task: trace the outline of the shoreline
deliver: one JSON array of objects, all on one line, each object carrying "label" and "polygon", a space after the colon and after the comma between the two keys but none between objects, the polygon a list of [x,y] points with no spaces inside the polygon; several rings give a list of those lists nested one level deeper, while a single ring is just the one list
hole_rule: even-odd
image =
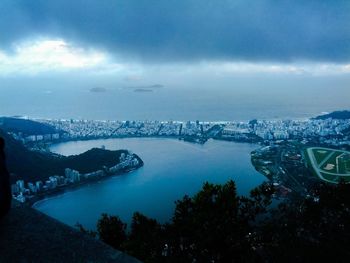
[{"label": "shoreline", "polygon": [[[176,135],[172,136],[153,135],[151,136],[134,135],[132,136],[107,136],[95,137],[83,138],[85,137],[80,138],[62,139],[51,141],[42,142],[42,145],[36,143],[31,146],[45,146],[45,149],[42,149],[46,152],[49,152],[53,154],[58,154],[49,150],[48,148],[56,144],[71,142],[88,141],[98,140],[121,139],[168,139],[177,140],[190,143],[202,145],[206,143],[209,139],[220,141],[226,141],[240,143],[258,144],[262,141],[257,141],[240,139],[236,139],[227,137],[228,138],[214,137],[198,137],[194,136],[188,137],[184,137]],[[198,139],[202,139],[202,141],[195,141]]]},{"label": "shoreline", "polygon": [[[134,171],[142,167],[144,164],[143,162],[142,165],[138,167],[117,173],[112,175],[108,175],[104,177],[94,178],[89,180],[85,182],[82,182],[78,184],[73,184],[62,186],[64,188],[56,189],[50,193],[46,193],[36,198],[30,199],[24,203],[24,204],[34,208],[37,203],[68,192],[76,190],[83,186],[91,184],[95,184],[101,181],[118,176],[124,175]],[[56,144],[66,143],[73,142],[78,142],[98,140],[129,139],[165,139],[179,141],[188,143],[193,144],[204,145],[199,143],[188,141],[182,140],[178,137],[172,136],[129,136],[125,137],[117,137],[99,138],[95,138],[72,140],[68,140],[56,142],[52,142],[48,143],[49,147]],[[217,141],[228,142],[241,144],[252,144],[258,146],[260,145],[255,142],[234,141],[230,140],[224,140],[212,138],[208,138]],[[56,153],[50,151],[51,153],[56,154]]]},{"label": "shoreline", "polygon": [[36,196],[28,200],[23,204],[35,208],[35,205],[39,202],[50,199],[52,197],[58,196],[67,192],[73,191],[78,189],[84,186],[88,186],[90,184],[95,184],[102,181],[115,177],[127,174],[132,172],[142,167],[144,165],[142,164],[142,165],[137,167],[118,172],[110,175],[107,175],[103,177],[93,178],[81,182],[76,184],[72,184],[59,186],[55,189],[52,190],[48,193],[43,193],[39,196]]},{"label": "shoreline", "polygon": [[[133,146],[135,153],[141,153],[140,157],[144,160],[145,166],[129,174],[96,183],[86,185],[86,187],[76,188],[58,196],[50,196],[48,200],[36,203],[35,208],[73,226],[78,221],[89,229],[95,229],[98,214],[104,212],[113,211],[124,218],[125,222],[130,222],[133,212],[140,211],[150,215],[160,209],[159,218],[163,223],[169,219],[167,212],[176,200],[180,200],[186,194],[193,194],[207,181],[213,183],[222,183],[232,180],[236,181],[239,194],[244,195],[249,194],[249,191],[267,179],[252,167],[249,160],[251,151],[255,150],[260,145],[227,142],[214,140],[210,140],[207,145],[196,145],[177,140],[161,139],[129,139],[118,144],[127,148],[129,144]],[[76,147],[72,144],[66,145],[77,153],[84,150],[84,146],[87,142],[80,142],[81,147]],[[106,148],[118,148],[117,140],[109,140],[105,142]],[[88,145],[102,145],[102,141],[93,141]],[[72,211],[69,215],[65,215],[66,208]],[[159,207],[151,205],[160,200]],[[154,158],[159,155],[153,149],[162,153],[158,159]],[[67,146],[62,145],[62,151]],[[217,172],[222,167],[222,173]],[[90,216],[93,220],[85,219]],[[241,171],[238,175],[234,171]],[[213,161],[206,162],[207,158]],[[149,155],[152,151],[155,154]],[[233,161],[237,159],[237,164]]]}]

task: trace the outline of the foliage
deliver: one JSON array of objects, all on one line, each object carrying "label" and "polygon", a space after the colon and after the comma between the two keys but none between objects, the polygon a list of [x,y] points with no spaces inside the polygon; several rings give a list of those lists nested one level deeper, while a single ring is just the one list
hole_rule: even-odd
[{"label": "foliage", "polygon": [[[186,196],[177,202],[172,220],[169,224],[161,225],[156,220],[148,218],[140,213],[135,213],[132,220],[130,232],[121,235],[127,240],[120,246],[124,251],[146,262],[311,262],[329,260],[340,262],[346,262],[350,255],[348,248],[350,244],[350,184],[341,183],[337,186],[323,184],[314,186],[309,195],[305,198],[283,200],[279,205],[271,205],[274,190],[270,184],[265,183],[252,191],[249,197],[241,197],[237,195],[235,183],[230,181],[223,185],[204,184],[202,190],[193,197]],[[121,222],[117,221],[117,226],[112,227],[113,222],[107,220],[108,226],[104,231],[119,231],[126,228],[120,227]],[[104,224],[106,220],[99,220],[100,226]],[[100,237],[107,242],[105,237]],[[105,214],[103,218],[109,217]]]},{"label": "foliage", "polygon": [[343,262],[347,261],[350,255],[348,248],[350,244],[350,186],[342,183],[335,187],[324,184],[319,185],[314,188],[314,196],[292,202],[288,201],[280,204],[277,210],[271,218],[265,222],[263,226],[259,228],[259,235],[262,241],[259,245],[262,247],[277,259],[281,259],[285,258],[294,259],[294,262],[313,262],[317,261],[322,262],[328,261]]},{"label": "foliage", "polygon": [[147,262],[162,262],[161,258],[162,248],[161,244],[165,243],[163,235],[164,230],[161,226],[156,220],[148,218],[140,213],[136,212],[133,216],[131,226],[131,230],[128,237],[128,240],[125,245],[126,251],[130,254]]},{"label": "foliage", "polygon": [[60,130],[56,130],[53,126],[35,121],[21,118],[5,117],[0,117],[0,128],[7,131],[8,132],[13,132],[18,133],[20,132],[27,136],[32,135],[54,134],[55,133],[62,133],[64,132]]},{"label": "foliage", "polygon": [[325,120],[329,118],[336,119],[344,120],[346,119],[350,119],[350,111],[345,110],[343,111],[335,111],[328,114],[318,116],[313,119],[321,120]]},{"label": "foliage", "polygon": [[[122,246],[126,252],[146,262],[193,262],[194,258],[198,262],[205,262],[209,260],[216,262],[229,262],[233,259],[244,259],[247,255],[252,253],[249,241],[249,236],[255,216],[266,212],[265,206],[269,205],[273,191],[269,185],[265,184],[253,191],[251,198],[244,198],[237,195],[235,184],[232,180],[223,185],[204,184],[202,190],[193,197],[186,196],[181,200],[177,201],[173,218],[171,224],[161,225],[154,219],[150,219],[139,213],[135,213],[132,220],[130,232],[127,240]],[[100,219],[98,228],[102,226],[106,220]],[[252,263],[255,257],[250,257]],[[105,237],[100,238],[105,241]]]},{"label": "foliage", "polygon": [[184,262],[190,262],[194,258],[201,262],[210,259],[215,261],[228,262],[233,255],[240,251],[247,250],[246,235],[249,231],[249,225],[246,221],[242,221],[241,215],[239,209],[240,200],[237,196],[234,181],[230,181],[222,186],[205,183],[202,190],[192,198],[186,197],[182,200],[177,202],[172,226],[172,230],[173,237],[171,246],[173,249],[172,254],[179,258]]},{"label": "foliage", "polygon": [[121,249],[122,247],[123,242],[125,242],[127,238],[125,232],[126,228],[126,224],[125,224],[121,221],[119,217],[115,216],[110,216],[106,214],[102,214],[102,215],[97,224],[97,229],[100,239],[106,243],[117,249]]}]

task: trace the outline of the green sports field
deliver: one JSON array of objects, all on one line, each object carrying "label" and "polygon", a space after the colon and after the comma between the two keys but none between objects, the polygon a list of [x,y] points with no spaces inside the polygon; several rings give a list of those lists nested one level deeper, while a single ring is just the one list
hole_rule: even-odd
[{"label": "green sports field", "polygon": [[332,149],[327,148],[315,147],[311,147],[306,149],[306,153],[309,160],[309,164],[315,173],[321,180],[332,183],[337,183],[341,180],[348,182],[350,182],[350,152]]}]

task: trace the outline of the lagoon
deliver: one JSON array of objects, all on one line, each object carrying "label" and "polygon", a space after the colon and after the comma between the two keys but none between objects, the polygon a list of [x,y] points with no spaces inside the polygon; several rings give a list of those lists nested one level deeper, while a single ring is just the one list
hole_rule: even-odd
[{"label": "lagoon", "polygon": [[248,194],[250,190],[263,182],[265,178],[255,170],[250,161],[250,152],[256,149],[259,145],[212,140],[202,145],[185,142],[176,139],[154,138],[126,138],[124,139],[104,139],[84,141],[75,141],[56,144],[51,146],[50,151],[64,155],[78,154],[95,147],[104,147],[111,150],[127,149],[139,155],[144,161],[144,166],[137,170],[120,176],[115,176],[99,182],[83,186],[76,190],[68,191],[62,194],[37,202],[33,207],[63,222],[73,226],[78,222],[88,229],[95,229],[97,220],[102,213],[117,215],[124,221],[130,223],[133,212],[138,211],[163,223],[170,220],[175,206],[175,201],[186,195],[194,195],[206,181],[213,183],[224,183],[230,179],[236,181],[238,193],[242,195]]}]

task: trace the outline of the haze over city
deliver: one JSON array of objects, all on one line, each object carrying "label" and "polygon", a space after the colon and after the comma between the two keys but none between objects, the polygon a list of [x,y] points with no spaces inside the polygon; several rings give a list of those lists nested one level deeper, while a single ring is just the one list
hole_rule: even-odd
[{"label": "haze over city", "polygon": [[[31,117],[41,117],[105,119],[176,119],[229,120],[236,119],[292,117],[303,118],[327,111],[348,107],[350,60],[350,5],[348,1],[258,1],[181,1],[66,1],[5,1],[0,3],[0,66],[1,110],[4,115],[27,115]],[[289,110],[299,109],[294,114]],[[17,100],[7,100],[8,96]]]}]

